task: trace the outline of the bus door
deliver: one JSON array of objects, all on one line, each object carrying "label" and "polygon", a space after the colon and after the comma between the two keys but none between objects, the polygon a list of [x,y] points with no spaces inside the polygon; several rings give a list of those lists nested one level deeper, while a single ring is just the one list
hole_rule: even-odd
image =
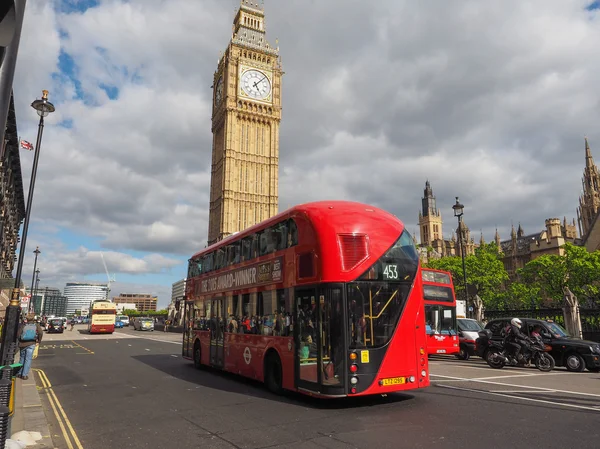
[{"label": "bus door", "polygon": [[343,394],[344,376],[345,349],[343,326],[343,297],[341,288],[330,289],[300,288],[295,290],[295,316],[294,336],[296,344],[295,364],[296,368],[296,384],[298,388],[314,392],[337,395]]},{"label": "bus door", "polygon": [[224,302],[223,298],[217,298],[212,300],[210,327],[210,362],[212,366],[220,368],[224,367],[224,333],[226,318],[224,308]]},{"label": "bus door", "polygon": [[193,303],[184,303],[184,321],[183,344],[182,355],[185,357],[193,357],[192,349],[194,333],[193,335],[193,325],[194,315],[193,317],[194,310]]}]

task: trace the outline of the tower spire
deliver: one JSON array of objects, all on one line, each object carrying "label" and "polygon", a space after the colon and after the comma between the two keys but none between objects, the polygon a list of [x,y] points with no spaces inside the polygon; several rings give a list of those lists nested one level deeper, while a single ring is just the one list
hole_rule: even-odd
[{"label": "tower spire", "polygon": [[593,158],[591,152],[588,141],[587,136],[585,138],[585,149],[586,167],[588,168],[593,166],[594,164]]},{"label": "tower spire", "polygon": [[578,216],[580,232],[581,236],[585,236],[591,227],[594,219],[600,208],[600,173],[593,159],[587,137],[585,137],[585,166],[582,181],[583,193],[580,197],[579,201]]}]

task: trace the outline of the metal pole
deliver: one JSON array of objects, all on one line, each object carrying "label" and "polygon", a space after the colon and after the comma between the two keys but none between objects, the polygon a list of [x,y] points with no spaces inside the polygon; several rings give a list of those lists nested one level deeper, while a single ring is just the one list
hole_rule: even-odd
[{"label": "metal pole", "polygon": [[462,221],[462,214],[458,217],[459,225],[459,237],[461,250],[462,266],[463,273],[464,291],[465,303],[470,317],[472,318],[472,312],[469,311],[469,307],[467,285],[467,281],[465,259],[465,253],[464,230],[462,225],[461,227]]},{"label": "metal pole", "polygon": [[26,3],[26,0],[14,0],[15,15],[14,30],[14,34],[10,43],[5,49],[0,68],[0,152],[4,145],[5,134],[11,95],[18,52],[24,15]]},{"label": "metal pole", "polygon": [[[32,298],[35,298],[37,295],[38,288],[40,279],[39,278],[39,277],[40,269],[36,270],[36,278],[35,287]],[[33,309],[33,314],[35,314],[35,306]]]},{"label": "metal pole", "polygon": [[30,290],[31,298],[29,308],[29,312],[35,311],[34,297],[33,294],[35,275],[36,277],[37,260],[38,256],[41,252],[37,246],[35,251],[32,252],[36,255],[35,256],[34,265]]}]

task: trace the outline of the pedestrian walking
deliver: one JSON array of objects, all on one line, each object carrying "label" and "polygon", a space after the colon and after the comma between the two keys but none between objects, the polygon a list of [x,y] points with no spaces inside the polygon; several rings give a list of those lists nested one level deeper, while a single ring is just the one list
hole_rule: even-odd
[{"label": "pedestrian walking", "polygon": [[43,331],[40,325],[34,320],[29,321],[25,318],[19,327],[18,334],[20,353],[20,362],[22,366],[17,374],[18,377],[24,380],[28,380],[28,374],[30,370],[34,352],[36,345],[42,341],[43,335]]}]

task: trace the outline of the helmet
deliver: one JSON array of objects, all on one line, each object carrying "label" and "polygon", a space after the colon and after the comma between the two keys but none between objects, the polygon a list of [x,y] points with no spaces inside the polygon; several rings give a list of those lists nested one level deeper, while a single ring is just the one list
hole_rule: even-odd
[{"label": "helmet", "polygon": [[516,328],[521,328],[522,324],[522,322],[521,320],[517,318],[513,318],[511,321],[511,323],[512,325],[518,327]]}]

